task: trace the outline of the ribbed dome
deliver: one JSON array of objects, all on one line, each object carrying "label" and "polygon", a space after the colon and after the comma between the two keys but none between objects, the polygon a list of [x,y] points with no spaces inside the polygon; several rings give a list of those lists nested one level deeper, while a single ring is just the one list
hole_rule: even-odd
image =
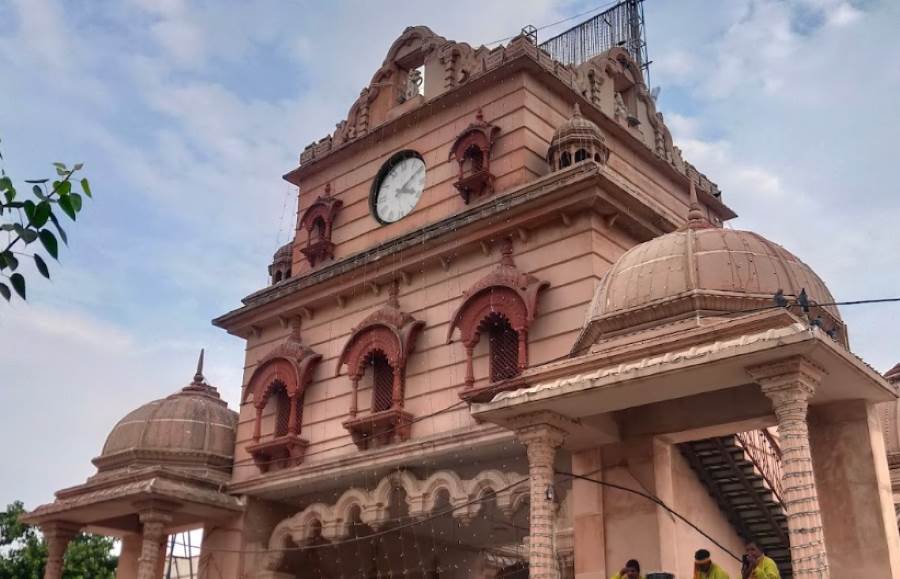
[{"label": "ribbed dome", "polygon": [[[791,299],[805,289],[811,303],[833,303],[834,299],[825,285],[812,269],[784,248],[755,233],[712,227],[699,217],[699,209],[692,208],[692,220],[684,228],[641,244],[626,252],[612,267],[602,281],[595,295],[587,321],[596,335],[673,319],[696,313],[715,315],[720,313],[739,312],[772,305],[774,295],[779,289]],[[839,312],[834,305],[822,307],[828,326],[840,321]]]},{"label": "ribbed dome", "polygon": [[289,263],[291,262],[293,253],[293,242],[290,242],[280,247],[279,247],[273,255],[273,262],[277,262],[286,261]]},{"label": "ribbed dome", "polygon": [[163,399],[152,401],[131,412],[118,422],[107,437],[101,455],[93,460],[100,473],[127,467],[148,466],[170,466],[181,470],[230,472],[233,459],[237,413],[229,409],[214,387],[206,384],[200,366],[193,382],[178,392]]}]

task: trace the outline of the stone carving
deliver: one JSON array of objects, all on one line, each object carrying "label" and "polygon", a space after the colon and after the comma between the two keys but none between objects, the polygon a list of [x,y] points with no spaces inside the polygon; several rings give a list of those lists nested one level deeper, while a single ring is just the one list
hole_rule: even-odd
[{"label": "stone carving", "polygon": [[449,160],[457,160],[459,167],[459,176],[454,185],[468,205],[471,195],[492,194],[494,189],[494,176],[490,171],[490,156],[499,128],[485,121],[480,108],[476,115],[476,121],[472,123],[458,135],[450,150]]},{"label": "stone carving", "polygon": [[[504,46],[489,49],[483,46],[476,49],[467,44],[450,41],[434,33],[425,26],[408,28],[392,45],[381,67],[350,108],[347,118],[339,123],[334,134],[308,146],[299,157],[301,166],[314,162],[330,153],[333,148],[362,137],[371,131],[373,122],[370,116],[370,107],[385,87],[394,87],[395,99],[403,99],[409,88],[410,63],[404,60],[412,52],[425,59],[425,65],[441,67],[444,73],[443,85],[436,90],[434,96],[456,88],[516,58],[529,58],[585,99],[589,103],[622,126],[628,127],[632,135],[677,171],[685,174],[686,164],[672,142],[671,134],[656,109],[656,105],[644,83],[641,70],[625,48],[615,47],[577,66],[565,65],[554,60],[524,36],[517,37]],[[703,176],[697,186],[702,191],[718,197],[718,188]],[[645,123],[651,127],[647,130],[640,130]],[[398,74],[408,75],[397,81]]]},{"label": "stone carving", "polygon": [[279,523],[272,532],[268,545],[269,551],[263,560],[263,568],[269,571],[277,571],[284,560],[285,548],[293,544],[303,546],[317,539],[320,532],[321,538],[330,541],[344,540],[351,536],[353,525],[357,520],[376,529],[382,528],[390,519],[391,498],[395,488],[404,489],[410,518],[424,518],[434,512],[442,496],[446,496],[453,511],[452,516],[466,525],[478,516],[484,506],[484,502],[473,502],[492,493],[500,511],[510,518],[528,501],[529,486],[525,475],[497,470],[482,471],[467,481],[451,470],[440,470],[425,479],[419,479],[407,471],[395,472],[383,478],[373,490],[350,488],[332,505],[317,502]]},{"label": "stone carving", "polygon": [[421,93],[421,87],[423,83],[423,79],[421,71],[418,69],[410,69],[408,75],[405,92],[403,96],[403,101],[418,97]]},{"label": "stone carving", "polygon": [[342,206],[343,202],[331,195],[331,184],[326,184],[325,190],[307,209],[300,220],[299,228],[307,230],[307,244],[299,250],[306,256],[312,268],[326,259],[334,259],[334,244],[331,240],[334,221]]},{"label": "stone carving", "polygon": [[[447,339],[447,344],[452,341],[453,334],[458,327],[466,353],[466,387],[471,390],[474,384],[473,361],[474,348],[479,341],[482,321],[493,313],[498,312],[506,318],[511,328],[517,332],[519,341],[518,363],[520,371],[528,367],[527,344],[527,336],[528,330],[536,315],[538,294],[550,284],[522,271],[516,267],[512,257],[512,240],[507,238],[502,241],[503,245],[500,262],[492,272],[477,282],[465,292],[463,301],[451,318]],[[474,392],[460,394],[467,397]]]}]

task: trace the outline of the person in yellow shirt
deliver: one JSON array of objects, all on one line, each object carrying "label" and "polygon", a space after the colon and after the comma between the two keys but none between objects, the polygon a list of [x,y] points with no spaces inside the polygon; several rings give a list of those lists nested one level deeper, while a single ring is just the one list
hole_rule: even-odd
[{"label": "person in yellow shirt", "polygon": [[638,561],[634,559],[629,559],[626,563],[624,567],[615,575],[610,579],[645,579],[640,573],[640,565]]},{"label": "person in yellow shirt", "polygon": [[722,570],[719,566],[712,562],[710,552],[705,549],[701,549],[695,552],[694,573],[693,579],[730,579],[729,575]]},{"label": "person in yellow shirt", "polygon": [[755,542],[750,542],[746,544],[745,551],[744,564],[742,568],[742,579],[781,579],[780,573],[777,566],[773,560],[765,555]]}]

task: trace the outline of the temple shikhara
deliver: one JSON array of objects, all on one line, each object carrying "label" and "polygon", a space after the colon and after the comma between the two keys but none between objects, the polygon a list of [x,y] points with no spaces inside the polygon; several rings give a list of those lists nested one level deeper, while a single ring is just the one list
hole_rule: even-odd
[{"label": "temple shikhara", "polygon": [[404,30],[333,133],[304,148],[284,178],[299,188],[296,233],[269,264],[270,282],[212,323],[247,342],[240,406],[229,408],[199,368],[190,383],[167,398],[141,405],[115,425],[95,462],[97,473],[24,517],[43,531],[51,554],[44,578],[59,579],[67,542],[80,530],[121,538],[118,578],[161,579],[169,534],[203,528],[198,576],[211,579],[376,578],[609,578],[634,558],[647,576],[693,578],[695,550],[704,549],[734,578],[739,578],[745,542],[754,541],[777,563],[783,578],[900,578],[900,550],[892,487],[900,489],[897,389],[900,367],[883,377],[854,355],[839,311],[825,283],[803,261],[770,239],[726,226],[735,215],[715,183],[682,157],[630,51],[618,46],[575,65],[555,61],[525,33],[492,50],[448,40],[421,26]]}]

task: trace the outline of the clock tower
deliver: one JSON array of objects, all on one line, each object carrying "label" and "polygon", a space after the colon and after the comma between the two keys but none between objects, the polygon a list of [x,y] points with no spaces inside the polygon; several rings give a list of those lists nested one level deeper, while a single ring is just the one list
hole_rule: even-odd
[{"label": "clock tower", "polygon": [[[527,480],[534,477],[523,441],[514,431],[472,418],[470,406],[527,388],[531,371],[552,366],[572,356],[597,287],[610,266],[631,247],[677,229],[686,222],[693,190],[697,209],[713,226],[733,217],[713,183],[682,159],[630,53],[616,47],[576,67],[555,62],[525,35],[494,49],[450,41],[421,26],[406,29],[333,133],[307,146],[285,179],[298,187],[298,223],[293,241],[275,254],[270,285],[244,298],[243,305],[213,323],[246,340],[246,365],[230,492],[245,497],[247,512],[219,535],[208,535],[207,544],[247,550],[240,563],[244,577],[293,578],[304,568],[310,577],[356,577],[371,566],[371,576],[451,577],[528,576],[529,519],[537,515]],[[574,548],[570,482],[553,490],[560,507],[553,542],[567,570]]]}]

